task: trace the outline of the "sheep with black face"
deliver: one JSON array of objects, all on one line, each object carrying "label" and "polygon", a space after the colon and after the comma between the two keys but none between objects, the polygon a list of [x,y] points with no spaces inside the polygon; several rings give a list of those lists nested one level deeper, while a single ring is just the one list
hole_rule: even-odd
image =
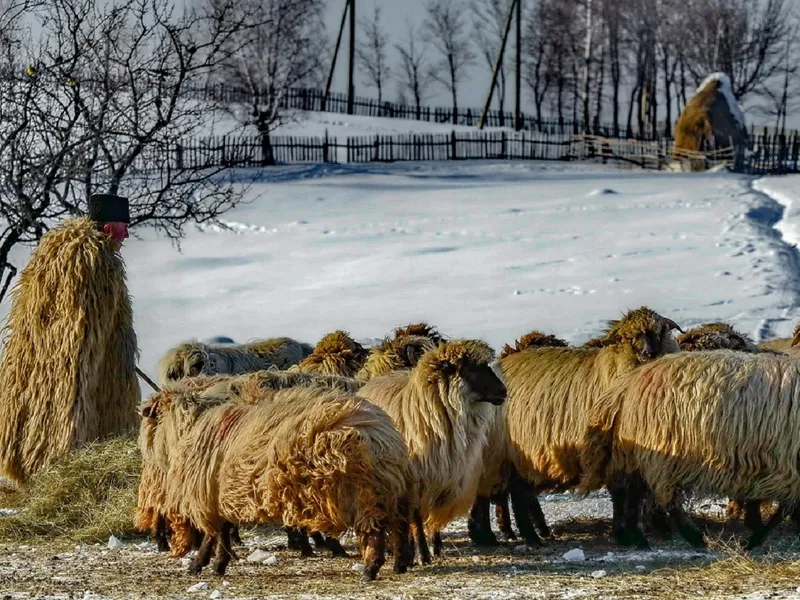
[{"label": "sheep with black face", "polygon": [[475,497],[480,473],[484,446],[496,412],[495,407],[505,401],[506,387],[490,366],[494,358],[494,351],[483,342],[472,340],[454,340],[427,351],[412,370],[390,373],[372,380],[359,390],[359,394],[382,408],[391,416],[409,448],[412,476],[419,484],[419,508],[415,510],[414,520],[422,563],[430,562],[424,530],[434,535],[434,554],[441,554],[441,529],[456,517],[467,513]]},{"label": "sheep with black face", "polygon": [[[610,322],[600,348],[530,348],[510,354],[498,361],[508,390],[508,401],[502,412],[508,434],[507,455],[520,480],[538,488],[571,488],[579,483],[583,470],[580,451],[587,425],[592,417],[596,400],[622,375],[666,353],[676,352],[678,348],[670,332],[680,327],[672,321],[643,306],[627,313],[622,319]],[[517,526],[528,544],[539,544],[540,540],[529,520],[523,519]],[[510,487],[512,503],[522,505],[525,501],[525,488],[512,481]],[[617,497],[614,511],[622,510]]]}]

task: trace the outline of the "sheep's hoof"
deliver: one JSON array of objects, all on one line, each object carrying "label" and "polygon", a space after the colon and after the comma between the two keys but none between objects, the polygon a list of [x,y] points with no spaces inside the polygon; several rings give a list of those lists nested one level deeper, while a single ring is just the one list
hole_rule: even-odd
[{"label": "sheep's hoof", "polygon": [[552,538],[552,533],[548,526],[543,526],[538,532],[541,538],[542,537],[547,538]]},{"label": "sheep's hoof", "polygon": [[377,577],[378,572],[380,568],[378,565],[373,564],[368,566],[363,570],[362,575],[362,579],[366,581],[374,581]]},{"label": "sheep's hoof", "polygon": [[222,562],[215,562],[213,565],[213,571],[215,575],[221,577],[225,575],[227,564]]},{"label": "sheep's hoof", "polygon": [[478,546],[482,546],[493,547],[499,545],[499,543],[496,537],[493,532],[489,531],[475,531],[471,538],[474,545]]},{"label": "sheep's hoof", "polygon": [[333,538],[329,538],[326,540],[326,544],[331,553],[332,557],[337,558],[349,558],[348,554],[341,545],[338,539]]},{"label": "sheep's hoof", "polygon": [[158,552],[168,552],[170,549],[169,543],[167,539],[159,537],[157,541],[157,546]]},{"label": "sheep's hoof", "polygon": [[194,575],[198,575],[200,574],[202,570],[202,566],[193,562],[192,561],[187,569],[189,573]]},{"label": "sheep's hoof", "polygon": [[399,574],[404,574],[408,571],[408,566],[405,564],[399,563],[395,563],[393,569],[394,573]]},{"label": "sheep's hoof", "polygon": [[502,531],[500,537],[502,541],[507,542],[515,541],[518,539],[516,535],[513,531]]},{"label": "sheep's hoof", "polygon": [[[683,538],[692,546],[696,548],[703,549],[707,547],[705,541],[701,532],[693,528],[682,528],[680,532]],[[752,536],[757,539],[758,541],[758,536]]]}]

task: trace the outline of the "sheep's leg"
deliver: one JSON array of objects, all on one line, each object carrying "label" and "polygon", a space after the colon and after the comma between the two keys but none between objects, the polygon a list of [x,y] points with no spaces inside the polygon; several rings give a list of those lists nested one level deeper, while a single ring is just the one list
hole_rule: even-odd
[{"label": "sheep's leg", "polygon": [[[751,550],[763,543],[769,535],[772,530],[779,525],[792,510],[791,506],[782,503],[768,521],[753,533],[747,541],[745,546],[746,550]],[[747,505],[752,501],[748,501],[745,505],[747,511]]]},{"label": "sheep's leg", "polygon": [[414,509],[414,525],[416,532],[416,543],[419,548],[419,552],[421,563],[424,565],[430,564],[432,560],[428,546],[421,515],[419,508]]},{"label": "sheep's leg", "polygon": [[201,545],[195,557],[188,568],[189,572],[193,574],[199,574],[202,570],[203,567],[207,566],[215,549],[217,540],[216,536],[209,534],[205,534]]},{"label": "sheep's leg", "polygon": [[328,548],[326,543],[325,538],[320,532],[312,532],[311,537],[314,542],[315,547],[319,550]]},{"label": "sheep's leg", "polygon": [[518,528],[527,545],[532,546],[541,546],[541,541],[532,524],[529,513],[529,496],[528,492],[531,487],[519,477],[516,473],[512,473],[510,479],[509,490],[511,498],[511,502]]},{"label": "sheep's leg", "polygon": [[762,520],[761,513],[761,502],[758,500],[747,500],[743,502],[744,512],[744,524],[751,532],[760,532],[765,526]]},{"label": "sheep's leg", "polygon": [[742,508],[744,501],[737,499],[730,499],[726,507],[726,515],[729,519],[733,520],[737,520],[741,519],[742,515]]},{"label": "sheep's leg", "polygon": [[304,529],[303,528],[302,534],[299,538],[299,543],[300,547],[301,557],[305,558],[314,556],[314,552],[309,541]]},{"label": "sheep's leg", "polygon": [[495,495],[492,499],[495,503],[495,513],[501,533],[502,537],[505,541],[512,541],[517,539],[516,535],[512,528],[511,523],[509,503],[509,496],[507,490]]},{"label": "sheep's leg", "polygon": [[625,524],[624,519],[626,499],[625,487],[609,483],[608,488],[611,496],[613,513],[612,520],[612,536],[619,545],[626,545],[627,541],[625,534]]},{"label": "sheep's leg", "polygon": [[366,580],[375,580],[381,567],[385,562],[385,556],[386,534],[385,529],[371,532],[363,536],[363,555],[365,567],[361,577]]},{"label": "sheep's leg", "polygon": [[161,552],[167,552],[170,548],[168,537],[168,531],[166,519],[163,514],[158,514],[153,530],[153,536],[156,542],[158,551]]},{"label": "sheep's leg", "polygon": [[665,509],[656,505],[652,505],[649,512],[648,516],[651,526],[661,535],[668,538],[672,537],[672,530],[669,517]]},{"label": "sheep's leg", "polygon": [[410,525],[410,512],[408,500],[400,500],[398,503],[398,510],[397,521],[392,532],[392,546],[394,558],[394,563],[393,568],[394,572],[400,574],[405,573],[413,560],[413,552],[409,557]]},{"label": "sheep's leg", "polygon": [[498,541],[491,529],[491,525],[489,516],[490,506],[490,498],[483,496],[478,496],[473,504],[468,521],[468,530],[471,541],[476,545],[481,546],[493,546],[497,545]]},{"label": "sheep's leg", "polygon": [[623,529],[619,540],[622,545],[634,545],[640,549],[649,549],[650,547],[645,537],[640,523],[643,503],[645,498],[647,489],[643,480],[637,476],[632,476],[627,478],[622,487],[625,499],[623,513]]},{"label": "sheep's leg", "polygon": [[790,516],[792,521],[800,532],[800,503],[796,503],[793,508]]},{"label": "sheep's leg", "polygon": [[342,546],[340,542],[336,537],[329,536],[325,535],[324,538],[325,546],[330,550],[332,557],[339,558],[348,558],[349,556]]},{"label": "sheep's leg", "polygon": [[244,542],[242,540],[240,536],[239,527],[234,525],[231,531],[231,541],[232,545],[239,546],[244,546]]},{"label": "sheep's leg", "polygon": [[433,542],[434,556],[438,558],[442,556],[443,552],[443,542],[441,536],[441,532],[436,530],[433,534]]},{"label": "sheep's leg", "polygon": [[678,499],[675,497],[668,508],[668,513],[675,523],[681,536],[693,546],[699,548],[705,548],[706,546],[702,533],[693,522],[690,516],[686,513]]},{"label": "sheep's leg", "polygon": [[541,537],[551,537],[551,532],[545,518],[543,511],[536,495],[532,493],[529,502],[529,511],[534,524]]},{"label": "sheep's leg", "polygon": [[230,561],[234,556],[231,544],[232,530],[235,529],[231,523],[225,522],[222,527],[219,541],[216,548],[213,570],[216,575],[223,576]]}]

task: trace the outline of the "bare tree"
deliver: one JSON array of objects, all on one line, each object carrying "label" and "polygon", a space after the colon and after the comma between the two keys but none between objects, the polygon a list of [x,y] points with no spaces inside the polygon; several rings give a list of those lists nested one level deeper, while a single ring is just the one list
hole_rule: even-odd
[{"label": "bare tree", "polygon": [[239,91],[229,109],[243,125],[255,127],[261,139],[263,164],[275,164],[269,134],[291,116],[285,109],[286,99],[292,88],[306,84],[317,78],[323,68],[326,41],[323,14],[325,6],[322,0],[205,0],[210,10],[218,11],[220,6],[231,6],[232,18],[244,24],[226,40],[225,57],[211,79]]},{"label": "bare tree", "polygon": [[536,111],[538,126],[542,128],[543,114],[542,107],[556,75],[552,65],[556,57],[552,56],[552,20],[549,13],[549,0],[540,0],[526,15],[526,21],[523,50],[524,60],[524,73],[525,81],[532,95]]},{"label": "bare tree", "polygon": [[356,51],[357,56],[365,73],[365,85],[377,88],[378,94],[378,102],[381,103],[383,98],[383,90],[386,82],[391,76],[391,67],[388,61],[387,50],[389,43],[389,35],[382,26],[380,9],[376,4],[372,18],[368,19],[364,18],[360,20],[360,24],[364,38],[359,44]]},{"label": "bare tree", "polygon": [[424,25],[427,40],[439,53],[442,58],[431,66],[429,72],[432,78],[451,93],[453,104],[453,122],[457,122],[458,112],[458,87],[465,77],[468,68],[475,63],[476,56],[473,51],[466,24],[465,8],[461,0],[428,0],[426,6],[427,16]]},{"label": "bare tree", "polygon": [[427,44],[419,29],[414,27],[410,22],[406,21],[406,37],[402,45],[396,43],[395,47],[401,58],[401,67],[398,79],[402,89],[413,96],[416,109],[416,118],[420,118],[422,102],[426,99],[430,85],[433,81],[430,75],[427,59]]},{"label": "bare tree", "polygon": [[[473,18],[473,39],[481,57],[490,71],[493,71],[502,41],[509,8],[510,0],[472,0],[469,5]],[[495,89],[496,96],[501,117],[501,126],[505,108],[507,72],[506,66],[509,53],[506,53],[499,69]]]},{"label": "bare tree", "polygon": [[584,22],[585,33],[582,101],[583,101],[583,119],[584,129],[588,131],[590,124],[590,98],[591,78],[593,55],[594,21],[594,0],[585,0],[585,24]]},{"label": "bare tree", "polygon": [[757,90],[777,73],[783,63],[785,41],[788,31],[788,14],[795,0],[764,0],[757,2],[750,0],[689,0],[684,8],[691,16],[683,30],[683,41],[688,54],[687,66],[697,84],[710,73],[720,71],[729,75],[735,96],[740,99]]},{"label": "bare tree", "polygon": [[89,195],[96,192],[118,193],[130,198],[131,224],[152,226],[178,244],[187,223],[213,220],[240,200],[242,189],[226,182],[225,169],[205,164],[188,164],[179,157],[180,140],[207,132],[216,107],[186,99],[188,84],[203,80],[220,64],[228,39],[242,24],[232,19],[229,5],[212,14],[200,9],[184,9],[179,16],[162,0],[110,0],[101,6],[92,0],[50,0],[28,14],[32,22],[29,30],[18,29],[19,43],[14,56],[27,66],[6,65],[13,77],[0,87],[0,243],[0,276],[4,281],[0,296],[4,295],[15,272],[8,255],[17,244],[35,242],[61,217],[85,213]]},{"label": "bare tree", "polygon": [[758,93],[762,100],[760,112],[767,117],[774,120],[776,132],[781,135],[785,135],[788,114],[800,110],[800,68],[795,61],[800,27],[797,20],[793,20],[790,26],[789,32],[784,42],[784,50],[781,65],[772,80],[766,83]]}]

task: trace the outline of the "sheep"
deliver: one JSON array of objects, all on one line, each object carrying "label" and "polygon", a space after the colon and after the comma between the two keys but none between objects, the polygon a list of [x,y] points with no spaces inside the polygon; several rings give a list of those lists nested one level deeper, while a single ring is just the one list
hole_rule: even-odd
[{"label": "sheep", "polygon": [[367,359],[363,366],[356,375],[355,379],[363,383],[380,376],[395,371],[411,369],[416,365],[421,357],[428,350],[435,349],[438,343],[427,337],[419,335],[400,335],[394,338],[387,338],[378,346],[371,349]]},{"label": "sheep", "polygon": [[318,343],[312,353],[290,369],[308,373],[322,373],[350,377],[355,376],[366,360],[368,352],[363,346],[351,338],[347,332],[338,330],[323,337]]},{"label": "sheep", "polygon": [[[800,439],[795,434],[800,421],[800,362],[791,357],[762,353],[755,354],[719,350],[665,356],[620,379],[597,403],[593,419],[588,423],[583,442],[585,473],[579,491],[595,489],[613,477],[626,477],[630,485],[625,511],[625,530],[630,539],[644,540],[637,521],[642,489],[650,488],[658,505],[666,508],[675,521],[682,536],[695,546],[704,546],[703,536],[684,512],[678,494],[684,487],[737,498],[778,501],[790,506],[800,494],[800,472],[797,459],[800,448]],[[763,541],[769,531],[784,515],[783,507],[772,522],[752,535],[747,544],[751,548]]]},{"label": "sheep", "polygon": [[274,366],[280,369],[285,369],[300,362],[308,355],[309,346],[286,337],[262,340],[240,345],[229,344],[209,345],[198,342],[189,342],[181,344],[167,351],[158,364],[159,382],[162,386],[169,382],[201,375],[234,374],[253,372]]},{"label": "sheep", "polygon": [[[165,515],[163,509],[170,444],[176,444],[175,439],[167,440],[165,436],[175,430],[168,427],[159,427],[155,420],[142,419],[140,426],[139,444],[142,452],[143,464],[135,522],[138,530],[151,532],[161,551],[170,550],[166,532],[167,526],[173,530],[171,556],[176,557],[183,556],[195,545],[196,537],[189,524],[179,517]],[[151,396],[141,409],[150,412],[154,403],[171,402],[172,397],[188,390],[197,392],[224,393],[233,402],[247,402],[256,396],[256,389],[275,390],[296,387],[308,387],[326,390],[338,390],[355,393],[359,386],[354,380],[328,375],[280,372],[274,369],[255,373],[235,376],[204,376],[186,379],[168,384],[162,391]],[[347,556],[337,539],[324,538],[315,532],[314,539],[318,548],[326,547],[336,556]],[[311,554],[307,540],[297,548],[306,556]],[[169,416],[176,417],[170,411]]]},{"label": "sheep", "polygon": [[[483,465],[484,471],[480,481],[477,497],[473,505],[468,522],[468,530],[471,540],[478,545],[492,546],[497,544],[497,539],[491,529],[489,514],[490,503],[495,502],[497,519],[504,539],[509,540],[517,539],[511,526],[508,499],[508,482],[510,477],[505,452],[507,436],[502,407],[501,406],[488,437],[489,441],[484,452]],[[554,336],[536,331],[531,331],[518,339],[513,347],[505,345],[499,357],[500,360],[528,348],[543,347],[567,347],[569,343]],[[526,510],[530,510],[539,533],[545,537],[550,535],[542,510],[535,493],[529,490]]]},{"label": "sheep", "polygon": [[758,347],[763,350],[768,350],[775,351],[787,354],[797,355],[799,354],[797,346],[800,344],[800,323],[798,323],[794,330],[792,338],[781,338],[759,344]]},{"label": "sheep", "polygon": [[[358,536],[364,555],[364,578],[375,579],[384,560],[386,531],[392,531],[396,573],[407,569],[408,516],[409,470],[408,449],[386,412],[356,395],[308,388],[259,391],[262,396],[246,404],[228,402],[225,394],[180,394],[169,410],[192,416],[172,455],[168,475],[167,512],[182,515],[195,524],[206,536],[190,570],[199,573],[216,546],[215,574],[223,575],[231,557],[230,532],[232,525],[280,523],[293,528],[306,528],[335,536],[351,528]],[[163,420],[164,414],[146,416]]]},{"label": "sheep", "polygon": [[727,323],[709,323],[692,329],[678,336],[677,341],[679,349],[683,351],[696,351],[726,349],[745,352],[760,352],[759,348],[744,334],[737,331]]},{"label": "sheep", "polygon": [[420,336],[430,339],[435,345],[446,341],[444,337],[438,332],[437,328],[424,322],[419,322],[396,328],[393,331],[394,339],[398,339],[407,336]]},{"label": "sheep", "polygon": [[[568,489],[579,483],[583,468],[580,452],[580,443],[587,423],[593,414],[595,400],[621,375],[663,354],[678,351],[677,344],[670,334],[673,329],[683,332],[676,323],[645,307],[628,312],[622,319],[610,322],[601,348],[532,348],[511,354],[498,361],[508,390],[508,402],[503,411],[507,428],[507,458],[518,474],[509,484],[512,503],[523,506],[524,490],[519,481],[526,481],[538,488]],[[540,540],[524,511],[514,513],[521,517],[517,524],[527,544],[539,544]],[[614,497],[615,514],[620,510],[619,497]]]},{"label": "sheep", "polygon": [[495,354],[485,343],[475,340],[452,340],[427,351],[412,370],[395,372],[373,379],[359,390],[359,394],[384,409],[392,418],[408,446],[414,481],[419,482],[419,502],[413,516],[422,564],[427,564],[431,560],[424,531],[433,533],[434,555],[440,556],[442,551],[440,530],[454,518],[467,512],[474,499],[480,474],[480,463],[495,411],[492,405],[500,405],[505,400],[506,388],[490,366]]}]

